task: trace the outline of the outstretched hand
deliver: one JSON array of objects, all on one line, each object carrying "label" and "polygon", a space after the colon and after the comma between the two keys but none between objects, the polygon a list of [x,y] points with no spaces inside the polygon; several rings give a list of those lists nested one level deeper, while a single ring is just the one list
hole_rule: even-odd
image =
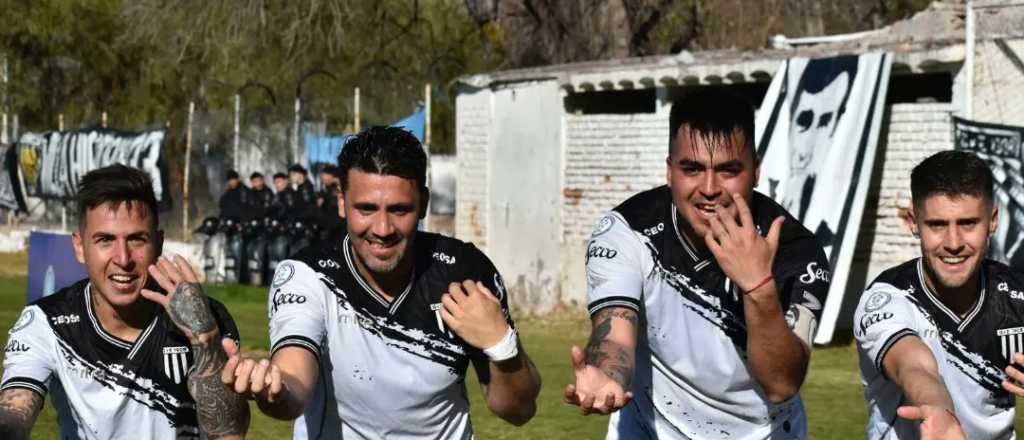
[{"label": "outstretched hand", "polygon": [[720,207],[716,208],[717,215],[709,220],[709,228],[704,237],[707,246],[726,275],[745,293],[757,288],[765,280],[772,275],[773,264],[778,245],[784,217],[777,217],[772,223],[766,236],[762,237],[757,231],[749,206],[740,194],[732,194],[732,200],[736,207],[739,215],[738,221]]},{"label": "outstretched hand", "polygon": [[957,417],[948,409],[930,405],[923,405],[919,406],[902,406],[897,409],[897,413],[900,418],[921,422],[921,440],[955,440],[966,439],[966,436]]},{"label": "outstretched hand", "polygon": [[185,335],[193,345],[210,343],[213,337],[219,336],[219,330],[210,308],[207,296],[203,290],[194,271],[188,262],[178,254],[171,259],[161,256],[155,264],[149,266],[148,271],[153,278],[167,293],[166,295],[149,289],[142,289],[141,296],[162,306],[175,324]]},{"label": "outstretched hand", "polygon": [[595,366],[586,364],[583,350],[577,346],[573,346],[570,353],[575,376],[575,383],[567,385],[564,391],[564,401],[569,404],[578,406],[583,415],[598,413],[607,415],[626,406],[633,397],[633,393],[624,390],[623,386],[611,378],[603,371]]}]

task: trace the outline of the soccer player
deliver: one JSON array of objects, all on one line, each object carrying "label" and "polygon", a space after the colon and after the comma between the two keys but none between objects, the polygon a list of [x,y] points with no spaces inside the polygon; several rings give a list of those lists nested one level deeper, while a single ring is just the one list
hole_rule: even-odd
[{"label": "soccer player", "polygon": [[924,160],[911,171],[912,204],[909,219],[912,232],[919,239],[921,256],[881,273],[866,289],[856,310],[854,322],[862,377],[869,411],[868,439],[1005,439],[1014,437],[1015,395],[1024,397],[1024,376],[1015,366],[1024,365],[1024,280],[1021,273],[986,257],[989,238],[997,229],[999,212],[993,201],[993,176],[987,164],[971,153],[945,150]]},{"label": "soccer player", "polygon": [[220,337],[238,338],[237,326],[221,304],[205,295],[185,259],[160,257],[163,235],[158,228],[157,204],[149,177],[142,171],[116,164],[84,175],[77,197],[79,225],[72,238],[77,259],[87,267],[89,277],[25,307],[11,331],[5,351],[3,376],[0,388],[0,439],[27,439],[48,391],[52,397],[63,439],[144,438],[148,439],[239,438],[245,434],[249,415],[247,403],[222,384],[219,377],[227,360]]},{"label": "soccer player", "polygon": [[588,243],[586,264],[592,332],[586,351],[572,347],[575,383],[565,387],[565,401],[579,406],[583,413],[613,413],[606,438],[641,439],[807,438],[806,414],[798,392],[806,374],[813,336],[830,280],[828,262],[813,236],[775,202],[752,190],[760,172],[754,148],[753,107],[742,98],[718,89],[701,89],[676,102],[671,109],[667,185],[645,191],[626,200],[604,217]]},{"label": "soccer player", "polygon": [[243,360],[233,351],[222,380],[256,401],[261,411],[280,420],[296,419],[294,438],[397,439],[468,439],[473,437],[464,376],[470,363],[476,370],[487,405],[494,414],[517,426],[533,417],[541,377],[518,340],[501,277],[487,257],[473,245],[416,229],[427,208],[426,156],[420,143],[411,133],[396,127],[374,127],[351,138],[339,155],[340,201],[347,219],[347,233],[338,241],[317,243],[278,265],[269,294],[271,360]]}]

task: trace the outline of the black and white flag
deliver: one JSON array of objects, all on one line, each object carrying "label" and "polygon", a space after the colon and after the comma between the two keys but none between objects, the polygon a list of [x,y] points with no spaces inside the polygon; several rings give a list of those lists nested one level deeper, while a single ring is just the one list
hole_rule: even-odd
[{"label": "black and white flag", "polygon": [[25,211],[27,210],[24,198],[21,192],[21,186],[18,178],[17,161],[17,150],[13,146],[7,145],[0,145],[0,207],[12,210]]},{"label": "black and white flag", "polygon": [[774,77],[757,115],[756,135],[761,167],[757,190],[775,199],[813,233],[824,248],[831,266],[832,280],[815,343],[827,343],[831,340],[841,309],[875,155],[891,65],[891,55],[883,52],[818,59],[796,58],[786,60]]},{"label": "black and white flag", "polygon": [[1024,127],[1018,127],[976,122],[954,117],[954,141],[956,149],[968,151],[976,154],[986,162],[992,170],[994,179],[994,200],[999,209],[998,226],[996,233],[990,240],[988,253],[989,257],[1003,262],[1017,269],[1024,269],[1024,187],[1022,143],[1024,136]]},{"label": "black and white flag", "polygon": [[162,129],[139,132],[126,132],[110,129],[98,128],[63,132],[24,133],[17,142],[19,164],[28,195],[41,198],[67,199],[75,197],[81,177],[91,170],[118,163],[143,170],[151,177],[156,198],[164,209],[168,208],[170,199],[167,189],[166,167],[162,155],[162,146],[166,131]]}]

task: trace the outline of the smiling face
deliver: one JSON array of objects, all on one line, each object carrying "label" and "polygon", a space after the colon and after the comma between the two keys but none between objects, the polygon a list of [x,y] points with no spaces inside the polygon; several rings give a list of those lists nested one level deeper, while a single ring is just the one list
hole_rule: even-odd
[{"label": "smiling face", "polygon": [[945,194],[938,193],[928,197],[921,203],[913,208],[911,215],[913,233],[919,235],[922,255],[928,282],[934,290],[941,291],[963,288],[973,281],[985,256],[989,236],[996,231],[998,220],[998,209],[981,197],[969,195],[958,195],[951,197]]},{"label": "smiling face", "polygon": [[389,275],[402,264],[411,261],[411,251],[419,218],[424,212],[426,201],[414,180],[392,175],[368,173],[358,169],[350,169],[348,173],[348,184],[341,197],[349,235],[360,266],[372,275]]},{"label": "smiling face", "polygon": [[155,262],[161,252],[162,242],[162,231],[157,230],[152,214],[144,203],[135,201],[118,203],[115,209],[109,201],[87,210],[78,230],[72,238],[77,260],[86,266],[92,286],[106,302],[115,307],[121,307],[131,305],[140,298],[140,292],[148,280],[148,267]]},{"label": "smiling face", "polygon": [[688,125],[682,125],[674,141],[668,161],[667,177],[673,200],[682,218],[686,221],[682,232],[687,234],[693,243],[699,246],[703,243],[703,237],[709,228],[709,218],[719,214],[737,219],[738,213],[733,202],[732,194],[739,194],[750,204],[754,186],[759,174],[749,143],[740,129],[736,129],[728,138],[715,139],[691,132]]}]

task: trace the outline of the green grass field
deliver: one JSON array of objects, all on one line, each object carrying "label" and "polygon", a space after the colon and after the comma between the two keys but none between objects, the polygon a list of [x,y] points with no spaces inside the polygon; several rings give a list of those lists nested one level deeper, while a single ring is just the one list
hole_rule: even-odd
[{"label": "green grass field", "polygon": [[[572,378],[568,354],[571,344],[584,344],[589,334],[589,323],[581,309],[578,313],[559,313],[540,318],[525,318],[518,321],[524,345],[541,372],[543,383],[536,417],[524,427],[516,428],[501,421],[489,413],[482,401],[478,387],[470,386],[472,419],[479,439],[603,439],[606,418],[599,416],[582,417],[574,408],[561,403],[561,391]],[[857,370],[857,356],[854,346],[817,348],[813,354],[809,376],[802,390],[807,408],[812,439],[850,439],[863,438],[866,412]],[[237,286],[209,286],[207,291],[226,305],[237,321],[245,349],[265,352],[268,348],[266,289]],[[26,278],[16,270],[11,270],[11,264],[24,264],[28,260],[22,255],[0,255],[0,267],[8,268],[0,276],[0,328],[9,329],[17,318],[25,302]],[[266,418],[253,406],[253,418],[248,438],[259,439],[291,438],[291,423]],[[52,407],[48,402],[33,431],[33,438],[44,439],[56,438],[59,432]],[[467,384],[477,384],[471,368]],[[0,342],[6,344],[7,335],[5,330],[0,336]]]}]

